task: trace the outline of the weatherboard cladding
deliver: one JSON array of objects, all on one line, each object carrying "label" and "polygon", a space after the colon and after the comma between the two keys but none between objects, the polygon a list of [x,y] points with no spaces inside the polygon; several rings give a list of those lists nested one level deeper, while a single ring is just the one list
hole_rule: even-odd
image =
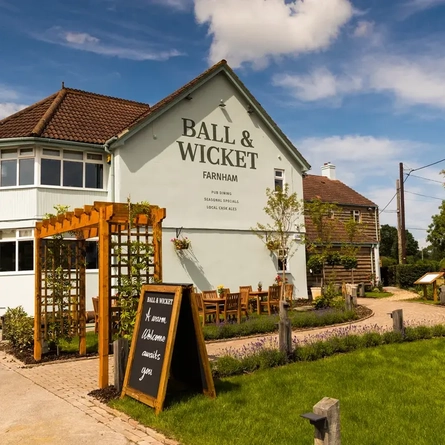
[{"label": "weatherboard cladding", "polygon": [[[361,228],[362,232],[359,238],[355,242],[362,244],[375,244],[378,242],[376,230],[376,217],[375,212],[377,205],[340,181],[338,180],[332,180],[323,176],[311,175],[306,175],[303,180],[303,193],[305,202],[318,198],[323,202],[338,204],[339,211],[335,213],[335,217],[338,222],[335,226],[332,233],[332,242],[337,243],[348,243],[348,237],[344,225],[352,216],[350,211],[358,209],[361,213]],[[317,232],[309,217],[305,216],[306,235],[309,240],[315,241],[317,237]]]}]

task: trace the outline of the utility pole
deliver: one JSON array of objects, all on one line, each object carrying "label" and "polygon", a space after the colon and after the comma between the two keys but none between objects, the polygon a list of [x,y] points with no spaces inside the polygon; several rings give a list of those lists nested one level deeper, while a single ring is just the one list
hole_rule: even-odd
[{"label": "utility pole", "polygon": [[401,225],[400,196],[400,181],[396,179],[397,207],[397,232],[398,250],[397,248],[398,256],[398,263],[402,265],[402,240],[401,233],[402,235]]},{"label": "utility pole", "polygon": [[403,165],[402,161],[399,165],[399,169],[400,177],[399,179],[400,183],[400,220],[401,242],[401,260],[402,264],[406,264],[406,240],[405,217],[405,211],[404,188]]}]

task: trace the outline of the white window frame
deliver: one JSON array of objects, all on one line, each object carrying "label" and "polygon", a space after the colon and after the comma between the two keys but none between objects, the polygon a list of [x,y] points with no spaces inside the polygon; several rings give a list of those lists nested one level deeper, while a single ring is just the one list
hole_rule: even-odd
[{"label": "white window frame", "polygon": [[[21,229],[15,229],[7,230],[13,232],[13,236],[4,237],[0,232],[0,243],[15,242],[15,269],[8,271],[0,271],[0,275],[23,274],[34,274],[34,247],[35,249],[34,240],[34,228],[23,228]],[[19,270],[19,242],[24,241],[33,241],[33,254],[32,269],[24,270]],[[29,231],[30,233],[25,233]]]},{"label": "white window frame", "polygon": [[276,183],[277,181],[281,181],[282,182],[282,186],[281,189],[284,190],[286,182],[285,181],[285,170],[283,169],[274,169],[274,191],[278,191],[276,189],[277,185]]},{"label": "white window frame", "polygon": [[[0,175],[1,173],[1,165],[2,161],[16,160],[16,181],[15,185],[11,185],[3,186],[0,183],[0,190],[3,189],[23,187],[34,187],[36,183],[36,164],[37,166],[36,157],[36,151],[34,147],[30,146],[21,146],[19,147],[10,147],[4,148],[0,150]],[[33,165],[34,169],[34,173],[33,184],[20,185],[20,159],[33,159],[34,161]],[[2,159],[1,153],[5,151],[10,151],[15,150],[16,157],[6,158]],[[31,150],[31,153],[21,153],[25,150]]]},{"label": "white window frame", "polygon": [[352,210],[351,213],[351,218],[356,222],[361,223],[362,219],[361,212],[360,210]]},{"label": "white window frame", "polygon": [[[288,273],[290,272],[289,263],[289,258],[285,258],[284,260],[280,260],[280,252],[278,251],[276,256],[277,262],[277,272],[280,273],[284,273],[282,272]],[[282,269],[282,267],[280,267],[280,262],[285,264],[285,270]]]},{"label": "white window frame", "polygon": [[[39,164],[40,168],[38,174],[38,185],[42,187],[55,188],[65,188],[76,190],[91,190],[102,191],[106,190],[106,168],[105,170],[106,161],[104,158],[104,154],[92,151],[86,151],[71,149],[64,149],[44,146],[40,148],[38,157],[39,159]],[[41,159],[50,159],[59,160],[60,164],[60,181],[59,185],[54,185],[42,184],[41,179]],[[68,186],[63,186],[64,181],[63,162],[65,161],[82,163],[82,187]],[[102,188],[96,188],[86,187],[86,164],[97,164],[102,165]],[[82,160],[71,159],[64,157],[64,152],[75,152],[82,153]],[[44,154],[44,150],[58,151],[58,155]],[[95,157],[101,156],[101,159],[89,159],[89,155]]]}]

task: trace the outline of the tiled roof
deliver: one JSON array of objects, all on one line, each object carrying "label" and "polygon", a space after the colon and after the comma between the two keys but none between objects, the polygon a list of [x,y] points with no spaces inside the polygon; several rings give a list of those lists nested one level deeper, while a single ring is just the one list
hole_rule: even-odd
[{"label": "tiled roof", "polygon": [[104,144],[107,140],[116,135],[126,128],[139,117],[150,109],[148,104],[141,103],[87,92],[63,87],[59,92],[0,121],[0,138],[33,137],[38,137],[96,144]]},{"label": "tiled roof", "polygon": [[377,207],[377,205],[345,184],[338,180],[332,180],[324,176],[310,175],[306,175],[303,180],[303,195],[305,201],[309,201],[318,197],[321,201],[326,202],[335,203],[339,205],[352,205]]}]

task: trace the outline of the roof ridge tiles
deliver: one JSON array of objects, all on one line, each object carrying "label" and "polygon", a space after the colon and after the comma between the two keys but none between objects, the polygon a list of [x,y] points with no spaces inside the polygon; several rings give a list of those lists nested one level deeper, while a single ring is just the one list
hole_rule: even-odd
[{"label": "roof ridge tiles", "polygon": [[31,133],[34,136],[40,136],[48,123],[54,115],[66,95],[66,89],[62,88],[57,94],[53,101],[42,117],[38,122],[34,128]]},{"label": "roof ridge tiles", "polygon": [[56,97],[58,93],[59,92],[56,92],[44,98],[37,102],[26,107],[19,111],[0,120],[0,126],[9,121],[41,105],[47,101]]}]

